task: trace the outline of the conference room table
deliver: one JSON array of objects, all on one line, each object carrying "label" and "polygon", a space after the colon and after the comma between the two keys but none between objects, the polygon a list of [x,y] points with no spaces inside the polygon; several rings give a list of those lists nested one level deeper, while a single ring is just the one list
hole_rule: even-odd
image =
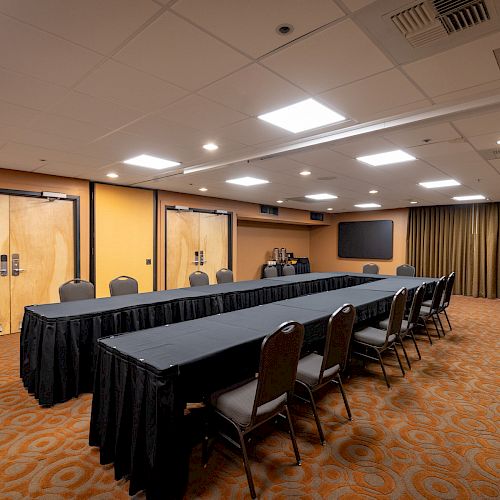
[{"label": "conference room table", "polygon": [[[305,328],[303,355],[316,349],[322,349],[328,319],[335,310],[348,302],[356,307],[356,327],[388,316],[395,291],[367,289],[361,285],[283,300],[272,303],[147,330],[98,339],[97,362],[91,418],[89,444],[100,448],[100,464],[114,463],[115,478],[129,477],[131,495],[145,488],[148,498],[181,498],[187,479],[191,442],[185,426],[184,409],[187,401],[199,401],[214,391],[252,377],[258,369],[260,346],[264,337],[275,330],[285,321],[299,321]],[[405,283],[414,290],[422,283],[422,279],[404,278]],[[427,279],[430,293],[435,280]],[[292,282],[298,277],[286,277]]]},{"label": "conference room table", "polygon": [[328,273],[312,273],[268,279],[263,279],[112,297],[51,304],[28,306],[25,310],[21,332],[20,374],[25,386],[38,400],[40,405],[47,406],[66,401],[85,392],[91,392],[95,370],[95,353],[98,338],[165,325],[274,302],[281,300],[360,284],[385,277],[380,275],[359,274],[353,277],[347,273],[332,272]]}]

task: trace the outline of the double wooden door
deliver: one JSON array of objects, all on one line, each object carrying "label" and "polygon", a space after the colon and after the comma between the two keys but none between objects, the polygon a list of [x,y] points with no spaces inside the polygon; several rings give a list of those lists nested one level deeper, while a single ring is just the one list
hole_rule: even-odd
[{"label": "double wooden door", "polygon": [[19,332],[25,305],[59,302],[58,288],[64,282],[74,277],[75,251],[73,202],[69,200],[51,200],[22,196],[0,195],[0,334]]},{"label": "double wooden door", "polygon": [[204,271],[208,276],[211,284],[216,283],[216,272],[220,269],[229,267],[229,228],[230,218],[228,214],[224,214],[189,211],[180,211],[168,209],[166,219],[166,283],[167,289],[181,288],[189,286],[189,275],[196,271]]}]

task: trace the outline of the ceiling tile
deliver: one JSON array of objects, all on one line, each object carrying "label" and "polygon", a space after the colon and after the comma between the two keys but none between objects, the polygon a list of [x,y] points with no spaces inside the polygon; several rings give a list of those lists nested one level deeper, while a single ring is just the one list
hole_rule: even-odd
[{"label": "ceiling tile", "polygon": [[332,143],[329,148],[353,158],[390,151],[394,149],[394,145],[380,137],[371,136],[357,138],[339,144]]},{"label": "ceiling tile", "polygon": [[256,116],[302,100],[309,97],[306,93],[258,64],[253,64],[201,90],[201,94],[241,112]]},{"label": "ceiling tile", "polygon": [[500,77],[499,79],[464,89],[463,89],[433,97],[432,99],[434,103],[446,103],[461,102],[468,100],[478,99],[498,94],[500,87]]},{"label": "ceiling tile", "polygon": [[161,8],[151,0],[108,0],[104,2],[100,0],[87,0],[83,2],[62,0],[53,0],[42,2],[35,0],[5,0],[0,3],[0,11],[27,23],[71,41],[102,53],[108,53],[140,27],[149,18]]},{"label": "ceiling tile", "polygon": [[291,134],[284,130],[266,123],[255,118],[250,118],[239,122],[220,129],[217,132],[223,137],[233,140],[242,144],[253,145],[284,137]]},{"label": "ceiling tile", "polygon": [[[102,59],[101,55],[17,21],[0,14],[0,45],[3,49],[0,53],[0,64],[3,68],[25,74],[64,86],[70,86],[76,83],[79,79]],[[14,50],[5,50],[10,46]]]},{"label": "ceiling tile", "polygon": [[262,64],[270,68],[299,86],[313,93],[319,93],[374,74],[392,68],[392,64],[383,54],[351,20],[347,20],[300,40],[262,60]]},{"label": "ceiling tile", "polygon": [[343,2],[348,8],[351,12],[354,12],[376,1],[377,0],[343,0]]},{"label": "ceiling tile", "polygon": [[499,69],[492,50],[500,46],[500,32],[493,35],[479,39],[475,41],[421,60],[403,66],[405,72],[430,96],[435,96],[486,83],[499,78]]},{"label": "ceiling tile", "polygon": [[453,123],[464,135],[468,137],[492,133],[498,133],[498,140],[500,140],[500,111],[496,111],[496,112],[475,116],[468,118],[453,121]]},{"label": "ceiling tile", "polygon": [[448,141],[460,138],[460,136],[452,126],[448,123],[440,123],[442,124],[430,125],[422,127],[414,127],[388,133],[384,133],[384,138],[390,141],[400,147],[409,147],[426,145],[425,139],[428,143],[432,143]]},{"label": "ceiling tile", "polygon": [[365,79],[327,92],[320,95],[321,99],[342,113],[359,121],[367,120],[377,113],[384,111],[391,113],[389,109],[422,100],[425,96],[396,68],[370,77]]},{"label": "ceiling tile", "polygon": [[224,76],[250,62],[247,58],[211,36],[171,13],[165,13],[138,35],[121,50],[117,54],[114,58],[187,89],[196,90]]},{"label": "ceiling tile", "polygon": [[477,150],[500,149],[500,147],[497,143],[500,139],[500,122],[498,128],[498,132],[494,132],[489,134],[480,135],[480,136],[469,137],[468,140]]},{"label": "ceiling tile", "polygon": [[21,127],[24,126],[36,118],[40,113],[32,109],[20,106],[6,102],[0,100],[0,124],[10,126],[17,126]]},{"label": "ceiling tile", "polygon": [[[173,9],[205,29],[244,52],[256,58],[343,16],[342,10],[331,0],[315,0],[313,6],[302,0],[254,0],[250,2],[246,0],[212,0],[208,3],[204,0],[180,0],[174,5]],[[293,31],[285,36],[278,33],[275,29],[284,22],[293,26]]]},{"label": "ceiling tile", "polygon": [[124,106],[137,109],[147,113],[163,107],[186,95],[188,92],[153,76],[111,60],[108,61],[95,70],[76,86],[76,90],[92,96],[108,99]]},{"label": "ceiling tile", "polygon": [[71,92],[67,97],[51,109],[52,113],[87,122],[113,129],[120,127],[140,117],[141,113],[139,111],[124,107],[115,103],[76,92]]},{"label": "ceiling tile", "polygon": [[54,161],[50,161],[44,163],[33,171],[43,174],[54,175],[69,177],[81,177],[85,178],[90,175],[94,181],[93,169],[92,171],[88,169],[90,168],[79,165],[76,165],[65,162]]},{"label": "ceiling tile", "polygon": [[185,125],[192,128],[202,130],[213,130],[247,118],[248,116],[197,95],[191,95],[169,106],[157,114],[161,117],[167,120]]}]

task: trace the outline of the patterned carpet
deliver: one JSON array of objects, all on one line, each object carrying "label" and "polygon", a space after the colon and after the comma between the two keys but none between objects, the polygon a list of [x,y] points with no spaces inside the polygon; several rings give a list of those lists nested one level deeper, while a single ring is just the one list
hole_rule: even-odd
[{"label": "patterned carpet", "polygon": [[[287,434],[280,428],[269,435],[259,436],[251,453],[251,464],[258,495],[262,498],[399,498],[481,499],[500,497],[500,457],[498,428],[499,376],[500,301],[458,297],[453,297],[450,315],[455,330],[430,346],[423,336],[420,342],[423,360],[413,362],[413,370],[403,379],[391,354],[387,359],[393,387],[387,391],[379,367],[374,364],[358,369],[345,385],[353,414],[353,422],[347,422],[342,401],[336,389],[319,396],[318,405],[327,441],[326,447],[320,445],[310,410],[300,403],[295,406],[295,427],[303,462],[301,468],[294,465],[293,452]],[[114,481],[112,466],[99,466],[98,451],[89,447],[87,443],[91,395],[86,395],[50,409],[41,409],[26,393],[18,377],[19,335],[0,336],[0,499],[44,498],[107,499],[127,498],[128,483]],[[249,498],[246,479],[240,456],[224,443],[217,442],[207,469],[200,468],[200,446],[195,446],[191,461],[190,482],[186,498]],[[411,359],[416,359],[414,348],[407,346]]]}]

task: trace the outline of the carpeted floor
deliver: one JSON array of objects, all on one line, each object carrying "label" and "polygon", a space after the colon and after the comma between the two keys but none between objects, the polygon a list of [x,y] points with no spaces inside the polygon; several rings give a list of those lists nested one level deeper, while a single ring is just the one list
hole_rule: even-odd
[{"label": "carpeted floor", "polygon": [[[345,385],[353,414],[353,422],[347,421],[341,399],[336,389],[321,396],[318,405],[327,441],[326,447],[320,445],[312,417],[307,407],[299,403],[295,408],[295,427],[303,462],[301,468],[294,465],[293,452],[287,435],[281,428],[258,439],[252,452],[251,463],[258,495],[263,498],[373,498],[380,497],[404,499],[417,498],[477,499],[500,497],[500,452],[498,426],[499,376],[500,301],[457,297],[453,298],[450,315],[455,330],[432,346],[422,337],[420,343],[423,359],[413,363],[413,370],[403,379],[395,362],[389,354],[388,362],[393,388],[387,391],[379,367],[374,364],[356,371]],[[87,443],[91,395],[86,395],[50,409],[41,409],[25,391],[18,376],[19,335],[0,336],[0,499],[45,498],[112,499],[127,498],[128,483],[114,481],[112,466],[99,466],[98,451],[89,447]],[[199,445],[193,450],[189,487],[185,498],[249,498],[245,475],[240,456],[224,443],[216,443],[208,467],[201,469]],[[416,358],[414,349],[409,344],[408,349],[412,360]]]}]

